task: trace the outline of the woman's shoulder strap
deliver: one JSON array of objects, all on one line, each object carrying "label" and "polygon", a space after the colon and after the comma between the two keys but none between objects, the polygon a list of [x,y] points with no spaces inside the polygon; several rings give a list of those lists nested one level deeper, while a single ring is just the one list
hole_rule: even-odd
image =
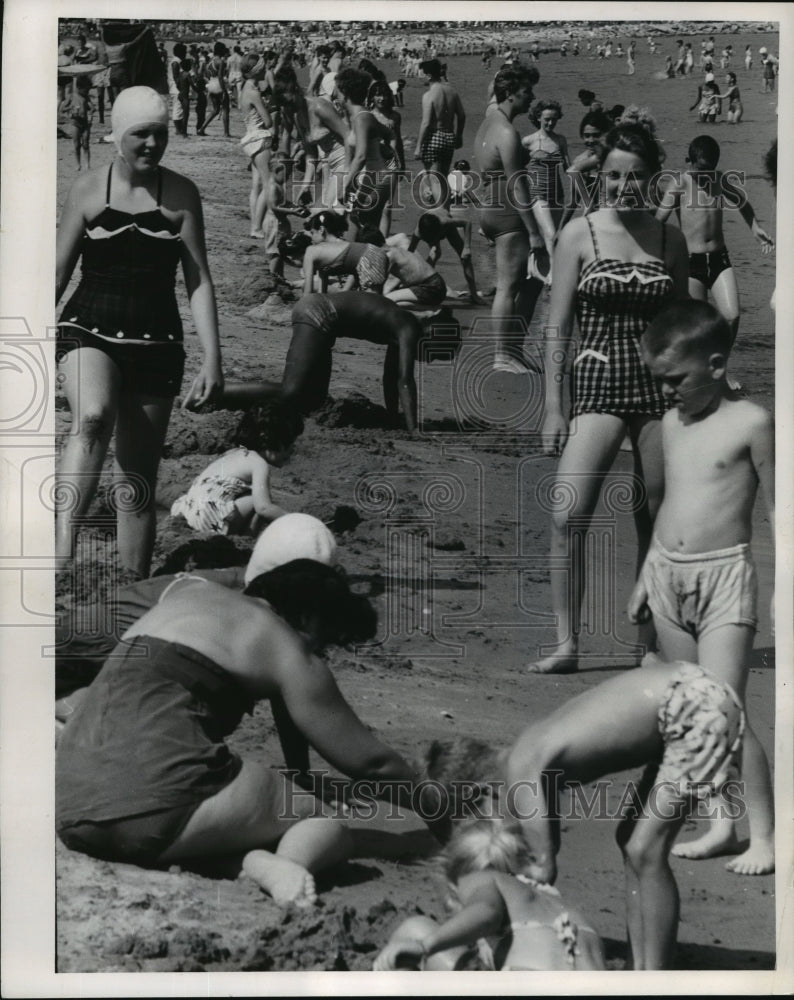
[{"label": "woman's shoulder strap", "polygon": [[596,260],[600,258],[599,250],[594,228],[591,219],[590,215],[585,215],[584,218],[590,233],[592,243]]}]

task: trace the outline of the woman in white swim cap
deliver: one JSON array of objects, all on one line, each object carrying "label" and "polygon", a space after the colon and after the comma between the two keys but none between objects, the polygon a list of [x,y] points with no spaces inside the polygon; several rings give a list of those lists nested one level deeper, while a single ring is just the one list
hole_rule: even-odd
[{"label": "woman in white swim cap", "polygon": [[223,387],[214,291],[207,262],[200,196],[192,181],[159,165],[168,143],[168,109],[165,99],[151,88],[138,86],[122,90],[112,108],[112,135],[118,153],[110,165],[80,176],[69,191],[58,229],[56,249],[56,302],[62,297],[79,257],[82,271],[79,284],[60,315],[56,353],[62,385],[74,419],[59,470],[56,553],[62,566],[73,556],[79,519],[83,518],[92,502],[114,428],[116,432],[117,543],[121,564],[138,574],[148,575],[155,532],[155,490],[157,470],[174,398],[180,391],[184,364],[182,326],[175,293],[176,270],[181,263],[196,330],[205,356],[183,405],[199,405]]}]

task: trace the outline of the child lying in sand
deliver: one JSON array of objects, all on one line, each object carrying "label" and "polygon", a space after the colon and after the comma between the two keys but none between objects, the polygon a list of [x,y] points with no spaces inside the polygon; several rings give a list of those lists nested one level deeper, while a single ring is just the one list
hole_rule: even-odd
[{"label": "child lying in sand", "polygon": [[178,498],[172,505],[171,515],[183,517],[194,530],[222,534],[257,534],[265,524],[287,513],[271,500],[269,480],[271,466],[280,467],[289,457],[295,440],[303,431],[303,420],[299,413],[281,401],[274,399],[250,410],[244,415],[234,437],[240,447],[229,451],[213,462],[197,477],[186,494]]},{"label": "child lying in sand", "polygon": [[[459,825],[442,857],[456,913],[440,925],[423,915],[410,918],[399,927],[373,964],[376,971],[415,967],[431,971],[450,971],[458,968],[470,945],[477,945],[482,963],[490,970],[533,970],[538,971],[603,970],[605,966],[600,936],[574,911],[565,907],[557,889],[535,882],[520,873],[532,860],[517,823],[497,818],[478,818]],[[484,938],[497,938],[494,949]]]}]

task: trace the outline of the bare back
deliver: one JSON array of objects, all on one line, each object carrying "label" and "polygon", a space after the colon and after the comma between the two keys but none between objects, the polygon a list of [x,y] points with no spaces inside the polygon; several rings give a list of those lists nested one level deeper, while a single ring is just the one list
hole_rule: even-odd
[{"label": "bare back", "polygon": [[689,253],[709,253],[724,247],[723,224],[723,212],[724,204],[721,183],[721,174],[717,171],[714,176],[697,180],[690,173],[684,174],[680,205],[680,217],[681,229],[685,236]]},{"label": "bare back", "polygon": [[429,87],[427,92],[423,97],[423,111],[429,107],[430,113],[430,127],[444,131],[451,132],[456,131],[456,120],[461,108],[460,99],[454,87],[448,83],[434,82]]}]

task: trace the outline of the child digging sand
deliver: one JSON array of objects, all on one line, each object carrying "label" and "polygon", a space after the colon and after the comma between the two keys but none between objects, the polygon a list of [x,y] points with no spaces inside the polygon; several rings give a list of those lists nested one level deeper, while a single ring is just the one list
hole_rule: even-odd
[{"label": "child digging sand", "polygon": [[239,446],[212,462],[194,481],[187,493],[173,503],[171,510],[173,516],[182,516],[194,530],[224,534],[256,534],[264,525],[287,513],[271,500],[269,481],[271,467],[280,467],[289,458],[294,442],[303,431],[303,420],[300,414],[282,401],[274,399],[251,409],[243,416],[235,434],[235,441]]},{"label": "child digging sand", "polygon": [[[413,916],[400,925],[373,964],[374,971],[414,968],[430,971],[449,971],[460,968],[470,946],[477,944],[481,960],[488,970],[531,970],[536,971],[605,970],[601,939],[579,914],[565,906],[557,889],[528,880],[521,872],[532,859],[516,822],[493,818],[478,818],[460,824],[442,856],[453,908],[457,911],[441,925],[425,916]],[[493,950],[486,937],[498,939]]]},{"label": "child digging sand", "polygon": [[[749,658],[757,624],[757,579],[750,552],[753,507],[760,484],[772,526],[774,522],[774,450],[772,417],[765,409],[739,396],[728,386],[726,368],[733,337],[728,322],[708,303],[689,301],[669,306],[652,321],[641,340],[644,361],[673,405],[662,421],[665,485],[664,499],[656,519],[652,544],[629,604],[629,616],[634,623],[646,620],[652,612],[662,658],[697,661],[706,671],[728,685],[744,700]],[[774,814],[769,766],[757,737],[749,727],[745,730],[743,771],[750,829],[750,847],[725,866],[738,874],[765,874],[774,870]],[[699,839],[672,848],[677,856],[696,859],[737,851],[737,838],[729,809],[716,808],[709,831]]]}]

